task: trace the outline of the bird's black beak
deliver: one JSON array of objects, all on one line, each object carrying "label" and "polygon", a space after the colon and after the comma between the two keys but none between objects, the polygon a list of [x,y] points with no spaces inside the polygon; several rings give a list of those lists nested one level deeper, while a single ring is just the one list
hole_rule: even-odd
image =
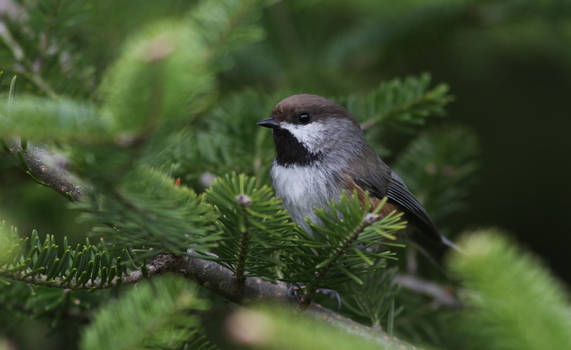
[{"label": "bird's black beak", "polygon": [[256,125],[260,126],[275,129],[280,127],[279,123],[272,118],[269,118],[267,119],[262,120],[256,123],[258,124]]}]

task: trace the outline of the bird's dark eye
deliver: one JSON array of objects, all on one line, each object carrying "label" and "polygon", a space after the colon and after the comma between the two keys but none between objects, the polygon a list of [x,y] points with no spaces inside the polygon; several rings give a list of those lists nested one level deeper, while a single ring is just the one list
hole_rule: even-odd
[{"label": "bird's dark eye", "polygon": [[298,119],[299,123],[304,124],[306,124],[310,122],[310,115],[306,113],[301,113],[303,114],[298,115]]}]

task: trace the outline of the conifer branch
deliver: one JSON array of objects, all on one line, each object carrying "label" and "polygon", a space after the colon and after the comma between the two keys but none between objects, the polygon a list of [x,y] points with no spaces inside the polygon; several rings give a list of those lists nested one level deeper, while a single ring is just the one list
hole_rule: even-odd
[{"label": "conifer branch", "polygon": [[[243,289],[238,293],[234,287],[234,275],[231,270],[215,262],[190,256],[186,256],[179,260],[174,269],[214,292],[228,299],[238,303],[243,303],[251,301],[268,301],[297,302],[296,297],[288,293],[288,285],[283,282],[272,283],[257,277],[250,277],[245,279]],[[379,330],[360,324],[312,301],[304,310],[313,317],[331,324],[349,333],[363,337],[384,345],[397,343],[403,349],[415,349],[415,347],[401,341]]]},{"label": "conifer branch", "polygon": [[194,349],[211,350],[218,349],[205,337],[200,325],[198,314],[209,309],[209,303],[198,296],[197,286],[182,278],[174,276],[164,276],[151,281],[147,281],[123,293],[115,301],[102,306],[94,316],[92,322],[83,332],[79,348],[87,350],[112,349],[126,350],[131,349]]},{"label": "conifer branch", "polygon": [[406,275],[400,274],[394,277],[393,282],[399,286],[407,289],[415,293],[426,295],[432,297],[435,303],[451,307],[457,307],[461,305],[460,301],[458,299],[454,294],[452,289],[440,285],[431,281],[425,280],[413,275],[407,274]]},{"label": "conifer branch", "polygon": [[[38,274],[31,276],[18,272],[2,275],[11,279],[33,284],[56,288],[78,289],[111,288],[121,285],[137,283],[146,278],[169,271],[179,273],[197,282],[203,286],[235,302],[240,303],[257,300],[270,300],[286,302],[297,302],[296,298],[288,293],[288,285],[283,282],[272,283],[257,277],[251,277],[247,278],[237,270],[236,275],[229,269],[215,262],[189,256],[181,257],[167,254],[154,256],[144,269],[133,270],[126,274],[115,277],[103,284],[99,278],[82,284],[78,283],[74,280],[69,281],[59,278],[48,279],[46,275]],[[11,146],[11,152],[20,152],[26,160],[29,172],[42,181],[44,185],[50,187],[76,201],[81,196],[81,188],[75,185],[69,172],[63,167],[50,167],[43,161],[42,157],[56,157],[41,147],[30,145],[26,151],[20,146]],[[343,329],[351,333],[373,339],[380,343],[393,342],[398,340],[385,334],[351,320],[314,302],[310,302],[305,311],[313,316]],[[364,230],[375,221],[371,214],[364,217],[362,222],[344,243],[336,251],[336,256],[341,255]],[[331,263],[325,266],[318,274],[317,279],[326,274],[335,258]],[[236,289],[237,279],[242,287]],[[413,348],[406,344],[404,348]],[[243,200],[238,204],[242,205]]]},{"label": "conifer branch", "polygon": [[245,281],[245,276],[244,276],[246,261],[247,256],[249,247],[250,235],[248,231],[248,218],[244,209],[251,204],[251,200],[246,194],[241,194],[236,197],[236,200],[240,206],[243,214],[244,226],[242,229],[239,247],[238,263],[236,269],[236,282],[238,289],[242,289]]},{"label": "conifer branch", "polygon": [[[81,193],[81,188],[76,184],[77,180],[70,174],[66,168],[67,160],[52,153],[41,147],[29,144],[24,138],[17,142],[13,141],[7,143],[3,140],[0,140],[6,151],[15,156],[19,161],[25,172],[36,182],[44,186],[49,187],[73,201],[78,200]],[[17,76],[14,76],[11,81],[8,100],[8,104],[12,104],[14,99]],[[7,30],[4,24],[0,22],[0,36],[3,29]]]},{"label": "conifer branch", "polygon": [[[183,257],[165,254],[156,256],[142,269],[134,270],[121,276],[117,276],[107,283],[101,285],[99,279],[81,284],[77,284],[73,281],[67,283],[58,278],[50,280],[44,275],[27,276],[22,273],[4,274],[5,277],[32,284],[56,288],[76,289],[111,288],[121,285],[133,284],[154,276],[167,272],[177,273],[193,280],[199,284],[228,299],[240,304],[255,301],[277,301],[294,303],[298,300],[292,295],[288,293],[288,285],[283,282],[272,283],[257,277],[244,278],[243,288],[239,291],[235,287],[235,276],[231,270],[213,261],[203,259],[188,255]],[[317,319],[331,324],[348,332],[374,341],[380,344],[397,343],[404,349],[413,349],[415,348],[381,331],[358,323],[312,301],[304,310],[308,314]]]},{"label": "conifer branch", "polygon": [[403,104],[393,107],[388,113],[384,114],[382,113],[371,118],[361,123],[361,130],[366,131],[376,125],[380,122],[384,120],[389,119],[394,116],[407,111],[408,109],[413,107],[423,102],[423,101],[426,96],[420,96],[414,100],[409,102],[410,105]]},{"label": "conifer branch", "polygon": [[317,271],[315,277],[308,287],[309,287],[303,298],[305,302],[309,301],[314,293],[318,288],[319,282],[331,269],[355,242],[367,227],[378,221],[380,217],[378,213],[386,203],[386,197],[372,213],[368,213],[364,215],[360,223],[351,234],[341,241],[339,246],[333,251],[331,256],[328,259],[328,263],[323,267]]},{"label": "conifer branch", "polygon": [[361,129],[365,131],[380,123],[396,122],[400,124],[421,125],[429,115],[444,115],[444,107],[453,100],[446,84],[439,84],[430,88],[431,78],[429,74],[423,74],[419,76],[411,76],[404,79],[394,79],[387,82],[383,82],[366,96],[348,96],[344,102],[353,114],[362,118]]},{"label": "conifer branch", "polygon": [[99,289],[116,287],[120,285],[136,283],[146,278],[168,271],[177,269],[179,261],[174,255],[157,255],[142,269],[134,270],[126,274],[116,276],[112,279],[104,282],[99,278],[82,283],[75,278],[70,281],[60,277],[50,278],[44,274],[29,275],[28,273],[23,271],[5,272],[0,274],[4,277],[17,281],[40,286],[56,288],[62,288],[74,290],[89,290],[95,288]]},{"label": "conifer branch", "polygon": [[[288,293],[288,284],[281,282],[272,283],[257,277],[243,278],[243,286],[239,291],[235,287],[235,275],[231,270],[213,261],[203,259],[192,255],[193,251],[189,250],[187,256],[178,256],[167,254],[158,255],[154,257],[141,269],[136,269],[124,274],[116,276],[110,280],[104,282],[99,278],[80,282],[77,277],[69,280],[60,277],[50,278],[45,274],[30,274],[21,270],[11,272],[5,271],[1,275],[6,278],[31,284],[55,288],[62,288],[74,290],[84,290],[110,288],[139,282],[145,279],[167,272],[180,274],[224,297],[237,303],[247,303],[253,301],[277,301],[294,303],[298,300],[292,295]],[[310,315],[317,319],[327,322],[350,333],[375,341],[380,344],[397,343],[404,349],[413,349],[415,348],[378,330],[365,326],[345,317],[314,302],[310,302],[304,310]]]},{"label": "conifer branch", "polygon": [[77,201],[82,193],[82,187],[77,184],[78,180],[66,169],[67,161],[64,157],[54,154],[43,147],[31,144],[12,142],[6,145],[9,152],[18,159],[25,172],[37,182],[56,191],[72,201]]},{"label": "conifer branch", "polygon": [[[189,255],[180,259],[173,270],[183,274],[187,277],[192,279],[201,285],[232,301],[239,303],[257,300],[268,300],[289,301],[296,300],[291,298],[288,294],[288,285],[283,282],[272,283],[257,277],[249,277],[244,279],[243,286],[238,292],[235,286],[235,275],[231,270],[213,261],[202,259]],[[192,250],[188,252],[192,255]]]},{"label": "conifer branch", "polygon": [[206,60],[209,61],[220,51],[220,47],[224,45],[236,30],[237,26],[244,25],[242,22],[244,18],[252,8],[256,5],[257,1],[242,1],[236,8],[232,8],[232,12],[231,12],[226,24],[214,41],[210,45],[209,49],[206,53]]},{"label": "conifer branch", "polygon": [[31,65],[26,58],[22,47],[15,39],[8,28],[5,22],[0,21],[0,38],[5,45],[10,49],[15,61],[19,63],[18,65],[14,65],[13,69],[28,79],[47,95],[51,98],[58,98],[58,96],[55,92],[40,75],[29,68]]},{"label": "conifer branch", "polygon": [[[308,290],[305,294],[303,298],[305,302],[309,301],[314,292],[318,289],[318,284],[321,278],[329,272],[332,267],[346,252],[358,238],[365,228],[374,222],[379,219],[378,215],[372,214],[366,214],[363,219],[359,226],[349,235],[333,253],[333,254],[329,259],[329,261],[326,266],[321,269],[317,271],[315,278],[311,283]],[[371,219],[374,217],[376,219]]]}]

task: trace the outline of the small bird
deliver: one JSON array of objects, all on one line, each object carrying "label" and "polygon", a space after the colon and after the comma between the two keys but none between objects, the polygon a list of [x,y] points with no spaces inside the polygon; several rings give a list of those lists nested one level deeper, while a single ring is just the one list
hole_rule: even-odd
[{"label": "small bird", "polygon": [[320,223],[313,209],[326,207],[329,201],[339,199],[343,191],[350,193],[356,191],[361,201],[366,200],[365,192],[369,192],[369,199],[373,208],[386,196],[388,201],[381,211],[381,215],[386,215],[394,210],[403,212],[409,224],[406,230],[406,236],[419,250],[433,258],[440,260],[445,251],[454,244],[441,236],[426,211],[400,178],[372,149],[367,143],[360,126],[352,115],[346,109],[332,101],[320,96],[308,94],[296,94],[282,100],[273,108],[271,117],[258,122],[257,125],[272,129],[277,154],[270,171],[276,195],[282,199],[284,206],[294,221],[310,233],[310,228],[304,218],[308,217],[312,222]]}]

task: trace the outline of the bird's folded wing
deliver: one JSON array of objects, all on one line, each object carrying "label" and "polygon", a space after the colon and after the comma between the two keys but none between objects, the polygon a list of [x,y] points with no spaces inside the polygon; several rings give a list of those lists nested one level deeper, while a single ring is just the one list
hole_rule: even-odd
[{"label": "bird's folded wing", "polygon": [[440,238],[440,236],[434,224],[426,211],[422,205],[417,199],[408,189],[399,175],[393,171],[391,174],[391,180],[388,186],[386,195],[388,199],[399,206],[403,211],[411,216],[420,224],[422,230],[434,233]]},{"label": "bird's folded wing", "polygon": [[[440,242],[441,236],[423,206],[408,189],[399,175],[390,170],[390,174],[385,175],[384,179],[369,176],[366,180],[362,178],[353,178],[353,181],[363,190],[369,192],[371,196],[381,199],[385,196],[387,196],[390,204],[393,204],[399,210],[405,213],[408,220],[412,220],[417,227],[426,234]],[[384,191],[382,189],[384,184]]]},{"label": "bird's folded wing", "polygon": [[[363,178],[353,177],[351,182],[363,191],[368,191],[371,197],[376,197],[377,201],[386,196],[388,197],[388,202],[385,206],[387,210],[383,208],[381,212],[387,214],[394,209],[405,213],[405,218],[410,223],[405,231],[408,238],[408,242],[413,244],[420,252],[438,265],[437,261],[442,261],[443,256],[449,247],[455,247],[455,245],[439,234],[437,229],[424,208],[412,193],[408,189],[401,178],[394,172],[390,169],[390,175],[386,174],[383,180],[376,177],[368,176],[365,181]],[[352,189],[350,185],[348,189]]]}]

